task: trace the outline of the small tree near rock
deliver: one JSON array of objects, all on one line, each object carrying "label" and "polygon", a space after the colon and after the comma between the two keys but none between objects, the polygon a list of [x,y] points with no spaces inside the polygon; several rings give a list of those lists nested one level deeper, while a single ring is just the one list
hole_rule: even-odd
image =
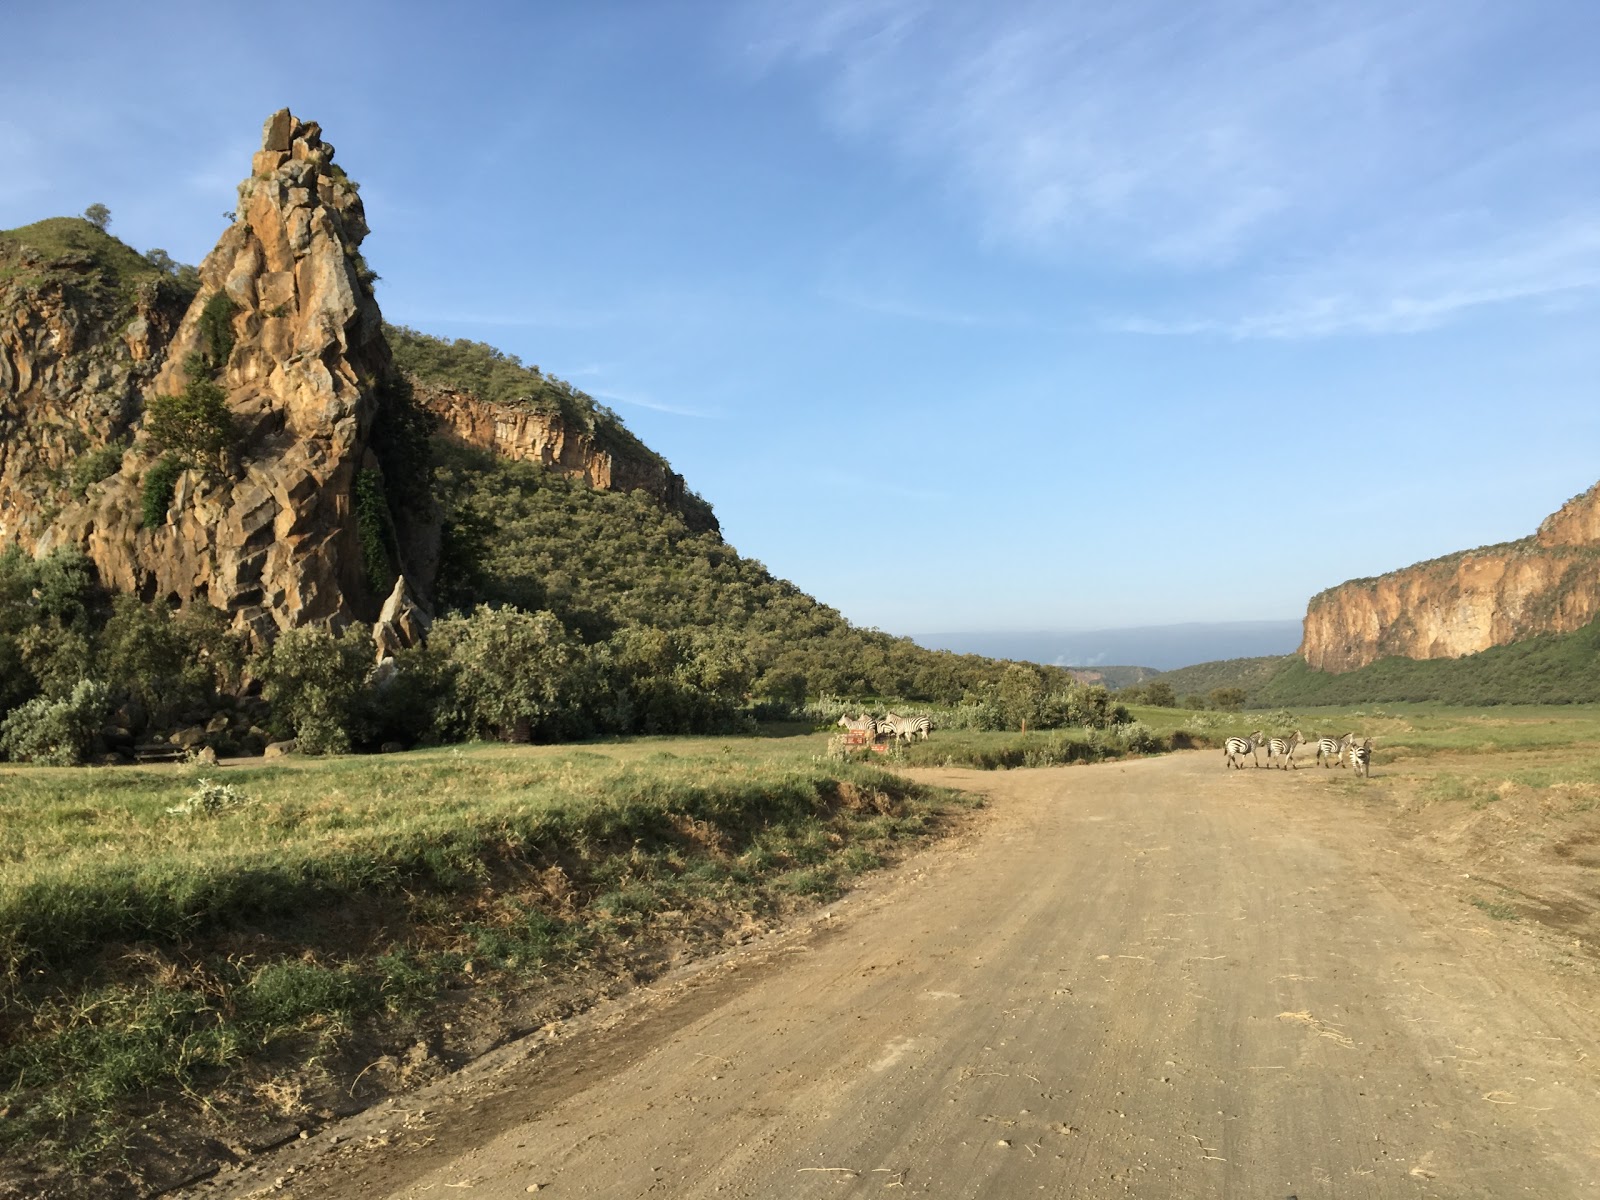
[{"label": "small tree near rock", "polygon": [[111,220],[111,214],[109,209],[106,205],[99,203],[89,205],[84,211],[83,218],[102,232],[106,232]]}]

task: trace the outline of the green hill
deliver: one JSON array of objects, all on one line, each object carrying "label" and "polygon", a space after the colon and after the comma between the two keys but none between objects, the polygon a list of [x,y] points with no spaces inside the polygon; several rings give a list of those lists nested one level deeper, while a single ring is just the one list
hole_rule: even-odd
[{"label": "green hill", "polygon": [[1416,660],[1391,656],[1349,672],[1333,673],[1314,670],[1297,656],[1236,659],[1196,665],[1161,674],[1149,682],[1166,682],[1178,696],[1205,695],[1217,687],[1243,687],[1251,707],[1295,707],[1417,701],[1464,705],[1600,703],[1600,621],[1571,633],[1541,635],[1455,659]]}]

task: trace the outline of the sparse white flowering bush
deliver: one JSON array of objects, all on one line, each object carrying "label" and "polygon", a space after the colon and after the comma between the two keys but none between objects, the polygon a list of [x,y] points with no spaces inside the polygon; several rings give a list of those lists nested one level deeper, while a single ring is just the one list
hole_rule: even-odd
[{"label": "sparse white flowering bush", "polygon": [[202,777],[182,803],[166,810],[168,814],[183,816],[199,815],[206,816],[216,815],[225,811],[242,807],[253,803],[251,798],[232,785],[218,782]]}]

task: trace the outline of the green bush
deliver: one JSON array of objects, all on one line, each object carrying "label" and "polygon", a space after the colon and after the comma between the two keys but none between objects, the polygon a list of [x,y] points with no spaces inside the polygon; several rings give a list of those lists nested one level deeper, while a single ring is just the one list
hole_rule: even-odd
[{"label": "green bush", "polygon": [[198,326],[203,346],[203,354],[207,366],[212,371],[218,371],[225,367],[235,343],[232,320],[239,308],[225,292],[218,292],[208,299],[202,311]]},{"label": "green bush", "polygon": [[395,583],[396,573],[393,563],[395,538],[384,489],[384,478],[377,470],[363,469],[357,473],[354,490],[354,508],[362,556],[363,573],[370,589],[377,596],[386,596]]},{"label": "green bush", "polygon": [[41,695],[12,711],[0,726],[0,751],[13,761],[62,766],[77,765],[86,759],[109,706],[109,689],[99,681],[85,679],[79,681],[63,700]]},{"label": "green bush", "polygon": [[141,504],[141,518],[144,528],[155,528],[164,523],[175,493],[177,481],[185,468],[173,455],[163,455],[146,472],[142,487]]},{"label": "green bush", "polygon": [[128,446],[126,441],[119,439],[88,452],[74,462],[68,473],[68,485],[72,493],[79,498],[86,496],[91,486],[115,474],[120,468]]},{"label": "green bush", "polygon": [[237,438],[223,389],[202,374],[191,372],[182,393],[151,397],[146,406],[144,425],[154,449],[185,467],[196,467],[214,473],[219,469],[224,454],[234,448]]},{"label": "green bush", "polygon": [[552,613],[481,606],[470,615],[436,621],[431,634],[431,647],[450,664],[454,688],[447,721],[455,733],[520,740],[561,740],[590,732],[589,712],[598,688],[590,655]]},{"label": "green bush", "polygon": [[273,706],[272,722],[279,733],[292,733],[304,754],[345,753],[368,734],[370,721],[367,683],[373,652],[370,627],[354,623],[336,635],[321,627],[309,626],[282,632],[269,652],[257,660],[254,672],[263,680],[263,694]]}]

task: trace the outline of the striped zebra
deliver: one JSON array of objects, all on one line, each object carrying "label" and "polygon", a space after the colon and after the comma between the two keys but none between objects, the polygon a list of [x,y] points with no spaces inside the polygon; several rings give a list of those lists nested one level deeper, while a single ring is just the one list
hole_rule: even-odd
[{"label": "striped zebra", "polygon": [[903,738],[908,742],[912,741],[915,735],[920,734],[923,740],[927,739],[931,730],[931,719],[926,715],[903,717],[891,712],[879,723],[879,729],[897,740]]},{"label": "striped zebra", "polygon": [[1326,767],[1331,765],[1327,760],[1331,760],[1343,769],[1345,765],[1345,757],[1347,750],[1355,743],[1354,733],[1348,733],[1337,739],[1325,736],[1318,739],[1316,760],[1319,765]]},{"label": "striped zebra", "polygon": [[864,733],[874,737],[878,732],[878,724],[870,714],[863,713],[859,717],[853,718],[843,715],[837,720],[836,724],[850,732]]},{"label": "striped zebra", "polygon": [[1252,757],[1255,766],[1259,768],[1260,764],[1257,752],[1265,740],[1260,730],[1246,737],[1234,736],[1228,737],[1225,742],[1225,767],[1231,766],[1242,770],[1242,759],[1247,754]]},{"label": "striped zebra", "polygon": [[1352,746],[1350,752],[1352,768],[1355,774],[1364,777],[1370,777],[1370,765],[1373,743],[1371,738],[1366,738],[1360,746]]},{"label": "striped zebra", "polygon": [[1282,760],[1280,765],[1284,769],[1289,769],[1293,767],[1293,756],[1296,749],[1305,740],[1299,731],[1295,731],[1287,737],[1277,736],[1270,738],[1267,744],[1267,749],[1269,761],[1275,756]]}]

